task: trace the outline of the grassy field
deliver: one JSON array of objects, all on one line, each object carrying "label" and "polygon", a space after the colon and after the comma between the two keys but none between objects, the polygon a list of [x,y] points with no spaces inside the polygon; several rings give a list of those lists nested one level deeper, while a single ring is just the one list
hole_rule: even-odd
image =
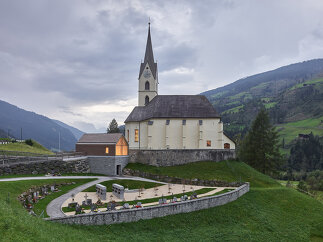
[{"label": "grassy field", "polygon": [[315,79],[307,81],[303,83],[297,84],[290,88],[290,90],[294,90],[295,89],[304,87],[304,83],[306,85],[314,85],[315,87],[321,85],[323,85],[323,78],[318,78],[320,79]]},{"label": "grassy field", "polygon": [[51,155],[54,153],[50,151],[35,141],[33,139],[33,146],[28,145],[24,143],[20,143],[16,142],[17,143],[12,143],[8,144],[0,145],[0,150],[10,151],[27,152],[40,154]]},{"label": "grassy field", "polygon": [[216,179],[217,180],[222,180],[232,182],[237,181],[250,182],[252,187],[267,187],[265,186],[276,187],[281,185],[274,180],[266,176],[252,168],[246,164],[242,162],[233,161],[229,161],[215,162],[206,161],[204,162],[197,162],[179,166],[165,167],[158,167],[152,166],[136,163],[129,163],[126,168],[135,170],[139,170],[147,172],[154,174],[167,175],[174,177],[180,177],[192,179],[195,178],[210,180]]},{"label": "grassy field", "polygon": [[282,124],[280,124],[276,126],[279,132],[280,137],[281,141],[284,137],[285,141],[285,144],[288,144],[296,138],[298,137],[298,134],[309,134],[311,131],[315,135],[323,136],[323,115],[322,117],[313,119],[307,119],[299,121]]},{"label": "grassy field", "polygon": [[[319,241],[323,239],[323,204],[308,196],[292,189],[283,187],[277,182],[263,175],[259,174],[245,164],[235,164],[231,162],[234,171],[226,165],[219,166],[225,175],[220,176],[235,179],[239,174],[247,176],[252,185],[250,192],[233,202],[222,206],[209,209],[148,220],[143,220],[133,223],[128,223],[105,226],[86,226],[66,225],[44,221],[38,218],[30,216],[15,198],[21,193],[33,185],[47,184],[47,181],[24,181],[0,183],[0,234],[2,241],[140,241],[168,241],[172,240],[183,241],[310,241],[308,240]],[[178,173],[168,167],[171,174],[182,175],[186,177],[195,176],[193,177],[214,179],[219,177],[220,171],[210,171],[206,171],[206,164],[201,163],[202,168],[191,166],[191,171],[187,166],[177,167]],[[8,193],[10,193],[10,202],[5,201]],[[207,174],[199,173],[205,170]],[[191,175],[185,175],[186,171]]]},{"label": "grassy field", "polygon": [[[132,189],[136,189],[143,188],[147,189],[163,185],[163,184],[158,183],[141,181],[133,180],[128,180],[124,179],[126,180],[114,180],[106,181],[99,183],[107,187],[107,192],[112,192],[112,184],[115,183],[116,183],[125,187],[131,190]],[[96,192],[96,186],[94,185],[84,190],[83,192]]]}]

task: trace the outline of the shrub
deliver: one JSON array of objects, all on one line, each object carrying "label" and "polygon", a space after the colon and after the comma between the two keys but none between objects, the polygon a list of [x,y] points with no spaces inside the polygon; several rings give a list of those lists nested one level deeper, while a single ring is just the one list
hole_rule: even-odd
[{"label": "shrub", "polygon": [[33,146],[34,143],[33,142],[31,139],[27,139],[26,141],[25,139],[25,143],[30,146]]}]

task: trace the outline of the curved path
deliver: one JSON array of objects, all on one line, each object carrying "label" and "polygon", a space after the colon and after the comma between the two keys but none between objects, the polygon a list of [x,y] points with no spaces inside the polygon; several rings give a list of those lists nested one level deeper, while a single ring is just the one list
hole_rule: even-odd
[{"label": "curved path", "polygon": [[139,177],[124,176],[120,177],[110,176],[68,176],[46,176],[42,177],[24,177],[10,178],[0,179],[0,182],[14,181],[29,180],[36,180],[59,179],[91,179],[95,178],[98,179],[77,187],[73,189],[59,197],[51,201],[47,206],[46,211],[49,217],[52,218],[67,216],[62,212],[61,208],[63,204],[67,199],[71,197],[72,194],[76,194],[80,192],[89,187],[101,182],[110,180],[127,179],[145,181],[158,183],[163,184],[167,184],[167,183]]}]

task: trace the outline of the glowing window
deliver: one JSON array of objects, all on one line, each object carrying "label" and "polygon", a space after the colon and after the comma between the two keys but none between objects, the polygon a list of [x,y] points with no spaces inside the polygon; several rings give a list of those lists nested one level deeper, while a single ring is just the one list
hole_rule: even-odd
[{"label": "glowing window", "polygon": [[105,153],[108,154],[109,152],[109,147],[106,147],[106,149]]},{"label": "glowing window", "polygon": [[211,141],[209,140],[206,141],[207,147],[211,147]]},{"label": "glowing window", "polygon": [[137,129],[135,129],[135,140],[133,141],[138,142],[139,140],[139,130]]},{"label": "glowing window", "polygon": [[128,145],[125,139],[123,138],[119,138],[121,139],[117,142],[116,147],[116,156],[123,156],[128,155]]}]

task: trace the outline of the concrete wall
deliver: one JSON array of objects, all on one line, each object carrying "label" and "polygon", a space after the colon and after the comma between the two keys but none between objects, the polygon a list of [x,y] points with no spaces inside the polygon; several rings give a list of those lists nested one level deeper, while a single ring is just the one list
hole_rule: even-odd
[{"label": "concrete wall", "polygon": [[205,149],[207,150],[191,149],[192,150],[187,149],[183,150],[181,149],[173,150],[175,149],[169,150],[129,150],[129,163],[141,163],[156,166],[168,166],[181,165],[193,162],[202,161],[207,161],[207,160],[216,162],[224,160],[233,159],[236,157],[235,150],[221,149],[223,150],[213,150]]},{"label": "concrete wall", "polygon": [[121,165],[121,172],[124,168],[128,163],[129,157],[127,156],[112,156],[108,157],[100,156],[88,156],[87,160],[88,160],[91,172],[94,173],[109,175],[117,175],[117,165]]},{"label": "concrete wall", "polygon": [[36,174],[59,173],[89,173],[90,169],[88,161],[85,158],[77,160],[69,161],[57,160],[39,161],[17,162],[19,163],[6,164],[4,165],[0,164],[0,175],[15,174]]},{"label": "concrete wall", "polygon": [[[224,143],[230,143],[230,148],[235,150],[235,143],[223,134],[223,124],[219,118],[201,119],[191,119],[193,118],[185,119],[187,124],[183,125],[183,118],[177,118],[169,119],[170,121],[169,125],[166,125],[166,119],[150,119],[149,121],[153,122],[153,125],[148,125],[148,121],[136,122],[126,122],[125,131],[127,135],[129,129],[129,138],[126,136],[130,149],[224,149]],[[135,129],[139,130],[140,141],[136,142],[134,138]],[[210,141],[211,145],[207,147],[207,141]],[[203,121],[202,125],[199,124],[199,120]]]},{"label": "concrete wall", "polygon": [[150,219],[170,215],[182,213],[186,213],[214,207],[226,204],[233,201],[237,199],[249,191],[249,183],[246,183],[235,190],[224,194],[192,200],[187,201],[168,204],[137,209],[131,209],[108,212],[103,212],[92,214],[87,214],[68,216],[59,218],[47,219],[48,220],[68,224],[95,225],[99,225],[119,223],[128,222],[134,222],[143,219]]}]

